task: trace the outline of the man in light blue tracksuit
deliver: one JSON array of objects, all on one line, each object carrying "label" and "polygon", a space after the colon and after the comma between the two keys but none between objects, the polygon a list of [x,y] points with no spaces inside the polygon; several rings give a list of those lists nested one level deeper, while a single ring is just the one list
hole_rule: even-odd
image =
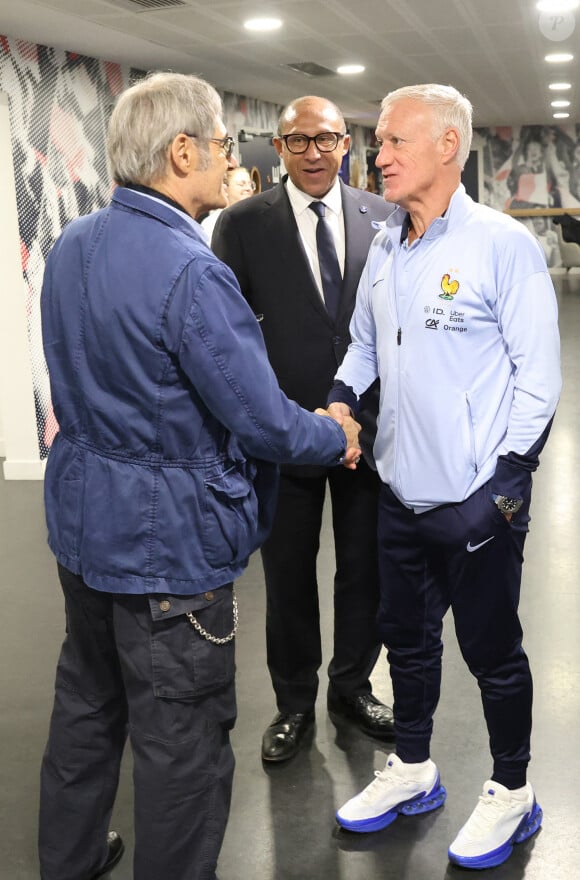
[{"label": "man in light blue tracksuit", "polygon": [[381,148],[376,162],[383,174],[385,198],[399,205],[372,244],[361,281],[351,327],[352,341],[330,396],[330,412],[357,412],[358,398],[378,375],[381,381],[380,413],[374,453],[382,483],[379,512],[379,551],[381,582],[380,626],[389,659],[395,702],[396,754],[389,756],[385,770],[362,792],[339,809],[337,817],[342,827],[361,832],[387,827],[400,813],[425,812],[442,804],[446,795],[429,752],[433,718],[440,692],[443,616],[451,606],[461,652],[480,687],[494,767],[476,809],[450,846],[450,860],[465,867],[484,868],[507,860],[515,844],[529,837],[541,824],[542,814],[526,776],[530,753],[532,682],[518,615],[523,546],[528,526],[532,475],[551,426],[561,387],[556,300],[541,248],[524,227],[511,218],[471,201],[459,180],[471,143],[471,104],[452,87],[425,85],[400,89],[385,97],[376,132]]}]

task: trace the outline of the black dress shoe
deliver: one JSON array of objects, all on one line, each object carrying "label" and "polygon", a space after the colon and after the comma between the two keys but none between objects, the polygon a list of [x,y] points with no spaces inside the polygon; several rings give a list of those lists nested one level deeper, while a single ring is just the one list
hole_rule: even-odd
[{"label": "black dress shoe", "polygon": [[347,718],[365,732],[380,739],[394,739],[394,721],[392,709],[381,702],[371,694],[359,694],[351,696],[340,696],[329,690],[328,697],[328,707],[329,713]]},{"label": "black dress shoe", "polygon": [[305,735],[312,728],[314,721],[314,709],[306,713],[278,713],[264,733],[262,743],[262,760],[270,762],[280,762],[290,759],[296,754]]},{"label": "black dress shoe", "polygon": [[95,873],[91,876],[91,880],[97,880],[111,871],[119,862],[124,852],[125,848],[123,841],[119,834],[114,831],[110,831],[107,836],[107,840],[108,852],[107,859],[103,866]]}]

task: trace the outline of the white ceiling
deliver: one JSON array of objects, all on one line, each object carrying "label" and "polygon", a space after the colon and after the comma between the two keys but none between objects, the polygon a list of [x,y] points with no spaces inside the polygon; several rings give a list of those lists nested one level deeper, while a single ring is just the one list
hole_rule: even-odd
[{"label": "white ceiling", "polygon": [[[573,83],[570,122],[580,121],[580,87],[576,86],[580,61],[580,10],[576,28],[568,39],[553,41],[542,35],[534,0],[61,0],[0,0],[0,34],[146,69],[170,69],[202,75],[220,89],[282,105],[301,94],[319,94],[338,102],[348,120],[375,127],[379,101],[388,91],[401,85],[431,81],[454,85],[472,100],[477,126],[552,122],[548,81],[565,78]],[[332,70],[344,63],[361,62],[367,67],[363,74],[345,77],[334,74],[315,78],[289,70],[285,65],[308,61]],[[284,27],[274,35],[253,35],[243,29],[243,20],[261,13],[283,18]],[[577,57],[572,64],[555,68],[542,60],[548,51],[572,50]]]}]

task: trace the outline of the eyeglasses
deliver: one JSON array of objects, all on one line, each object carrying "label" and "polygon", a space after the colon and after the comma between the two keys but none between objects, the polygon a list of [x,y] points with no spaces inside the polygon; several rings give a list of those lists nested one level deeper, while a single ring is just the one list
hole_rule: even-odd
[{"label": "eyeglasses", "polygon": [[311,142],[315,143],[317,149],[321,152],[332,152],[337,148],[339,141],[345,137],[347,133],[327,132],[322,132],[312,137],[305,134],[292,134],[279,136],[284,142],[290,153],[297,154],[301,154],[307,151]]},{"label": "eyeglasses", "polygon": [[[231,157],[235,143],[234,139],[231,136],[227,135],[223,138],[200,138],[216,144],[220,146],[224,153],[225,158],[228,159]],[[184,132],[188,138],[199,138],[201,136]]]},{"label": "eyeglasses", "polygon": [[207,140],[214,143],[218,144],[222,149],[227,160],[231,157],[235,143],[234,139],[231,136],[227,135],[223,138],[208,138]]}]

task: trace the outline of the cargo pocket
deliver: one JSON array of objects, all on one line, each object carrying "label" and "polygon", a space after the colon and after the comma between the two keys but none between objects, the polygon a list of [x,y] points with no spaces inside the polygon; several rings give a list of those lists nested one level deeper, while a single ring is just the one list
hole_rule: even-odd
[{"label": "cargo pocket", "polygon": [[152,674],[154,696],[174,700],[193,700],[226,690],[233,685],[235,670],[235,638],[221,645],[209,640],[194,628],[187,613],[193,614],[201,628],[218,639],[226,637],[233,629],[233,592],[231,584],[218,589],[194,596],[184,597],[156,595],[148,598],[153,620],[151,640]]}]

